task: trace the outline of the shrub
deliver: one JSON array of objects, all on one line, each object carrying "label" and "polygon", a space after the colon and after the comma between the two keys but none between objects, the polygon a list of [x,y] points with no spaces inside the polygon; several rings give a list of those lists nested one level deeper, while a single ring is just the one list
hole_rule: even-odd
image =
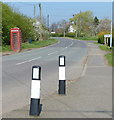
[{"label": "shrub", "polygon": [[77,35],[74,33],[68,33],[64,36],[69,37],[75,37]]},{"label": "shrub", "polygon": [[[62,33],[51,33],[51,36],[54,37],[64,37],[64,34]],[[75,33],[66,33],[65,36],[68,37],[75,37]]]},{"label": "shrub", "polygon": [[22,42],[26,42],[27,40],[27,39],[31,38],[34,39],[35,35],[34,36],[35,31],[33,27],[33,19],[27,17],[17,12],[16,12],[9,6],[8,5],[1,2],[0,3],[2,6],[2,41],[3,45],[9,45],[10,43],[10,29],[16,27],[17,27],[21,28],[22,34]]},{"label": "shrub", "polygon": [[64,36],[63,33],[51,33],[50,35],[53,37],[63,37]]},{"label": "shrub", "polygon": [[98,43],[104,44],[104,36],[105,34],[109,34],[109,32],[102,32],[98,33]]}]

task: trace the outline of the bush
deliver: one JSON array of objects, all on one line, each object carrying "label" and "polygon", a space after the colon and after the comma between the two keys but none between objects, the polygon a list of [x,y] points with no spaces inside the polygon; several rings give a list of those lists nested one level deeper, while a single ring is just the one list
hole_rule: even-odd
[{"label": "bush", "polygon": [[[43,30],[39,35],[39,40],[48,40],[49,36],[49,32],[45,30]],[[40,35],[41,33],[41,37]]]},{"label": "bush", "polygon": [[2,41],[3,45],[9,45],[10,43],[10,29],[16,27],[21,28],[22,34],[22,41],[25,42],[26,40],[30,38],[34,39],[35,34],[34,36],[35,31],[33,27],[33,20],[21,14],[16,12],[10,7],[8,5],[1,2],[0,3],[2,6]]},{"label": "bush", "polygon": [[105,34],[109,34],[109,32],[102,32],[98,33],[98,43],[104,44],[104,36]]},{"label": "bush", "polygon": [[50,35],[53,37],[63,37],[64,36],[63,33],[51,33]]},{"label": "bush", "polygon": [[[50,35],[53,37],[64,37],[64,34],[62,33],[51,33]],[[67,33],[66,32],[65,37],[75,37],[75,33]]]},{"label": "bush", "polygon": [[64,36],[69,37],[73,37],[73,38],[77,35],[74,33],[68,33]]}]

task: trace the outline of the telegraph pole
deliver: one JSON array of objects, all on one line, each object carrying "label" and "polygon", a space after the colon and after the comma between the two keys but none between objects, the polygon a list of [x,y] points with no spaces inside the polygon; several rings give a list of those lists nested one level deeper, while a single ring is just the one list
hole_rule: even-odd
[{"label": "telegraph pole", "polygon": [[39,25],[40,33],[40,38],[38,39],[43,40],[42,35],[43,31],[42,30],[42,10],[41,3],[39,4],[40,16],[40,27]]},{"label": "telegraph pole", "polygon": [[[78,17],[76,21],[74,21],[75,27],[75,36],[77,39],[77,36],[78,32],[77,34],[78,26]],[[74,13],[73,18],[75,15]]]},{"label": "telegraph pole", "polygon": [[40,21],[42,24],[42,7],[40,2],[39,6],[40,12]]},{"label": "telegraph pole", "polygon": [[[111,6],[111,27],[110,34],[111,34],[110,39],[110,50],[112,47],[112,16],[113,12],[112,11],[113,10],[112,7],[114,6]],[[113,4],[112,3],[112,5],[113,5]]]},{"label": "telegraph pole", "polygon": [[79,21],[79,35],[80,37],[81,29],[81,11],[80,9]]},{"label": "telegraph pole", "polygon": [[34,5],[34,19],[36,19],[36,5]]},{"label": "telegraph pole", "polygon": [[48,32],[49,30],[49,13],[47,16],[47,22]]}]

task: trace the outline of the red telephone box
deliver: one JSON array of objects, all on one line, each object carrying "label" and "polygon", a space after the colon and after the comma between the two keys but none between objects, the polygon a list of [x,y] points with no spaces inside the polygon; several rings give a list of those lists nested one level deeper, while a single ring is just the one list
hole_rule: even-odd
[{"label": "red telephone box", "polygon": [[19,28],[11,28],[10,31],[10,41],[11,49],[16,52],[19,52],[21,50],[22,42],[21,33],[21,29]]}]

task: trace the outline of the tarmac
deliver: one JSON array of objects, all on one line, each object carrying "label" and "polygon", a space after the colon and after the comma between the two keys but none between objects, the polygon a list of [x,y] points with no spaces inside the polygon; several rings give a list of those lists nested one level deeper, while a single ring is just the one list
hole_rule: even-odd
[{"label": "tarmac", "polygon": [[66,91],[67,89],[66,95],[58,95],[58,91],[57,91],[51,95],[50,95],[44,99],[43,100],[41,95],[41,99],[42,109],[40,116],[33,117],[35,116],[29,116],[29,110],[30,105],[23,107],[22,109],[14,110],[2,116],[5,118],[112,118],[112,67],[108,65],[107,66],[107,62],[104,57],[105,52],[99,49],[97,44],[94,44],[90,42],[88,42],[88,54],[86,63],[83,70],[82,74],[79,78],[75,80],[71,80],[67,81],[67,86]]}]

